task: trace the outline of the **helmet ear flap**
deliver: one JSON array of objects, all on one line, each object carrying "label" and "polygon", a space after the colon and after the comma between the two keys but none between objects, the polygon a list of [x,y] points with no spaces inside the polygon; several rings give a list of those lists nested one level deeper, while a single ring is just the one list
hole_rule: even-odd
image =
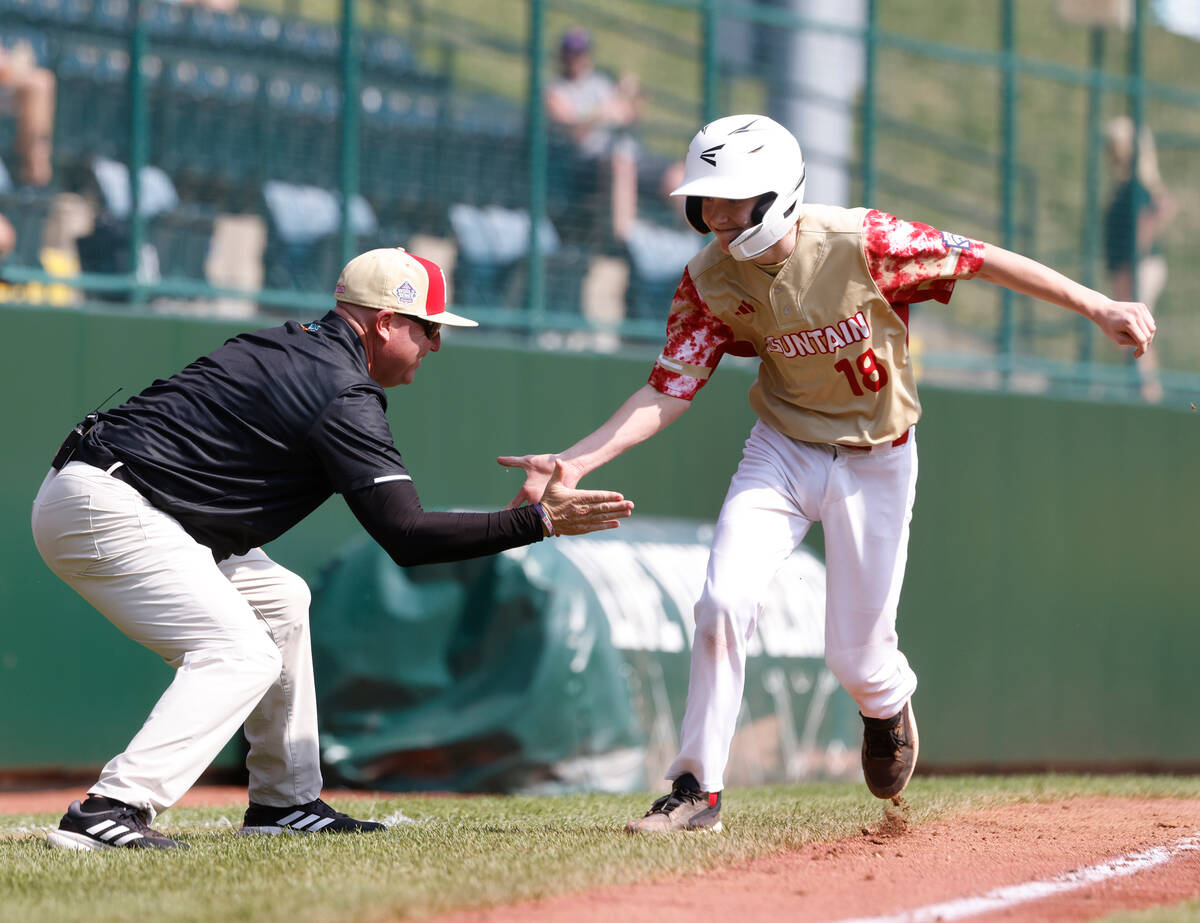
[{"label": "helmet ear flap", "polygon": [[771,206],[777,199],[777,193],[772,191],[765,193],[759,197],[752,210],[751,223],[757,225],[762,223],[767,212]]},{"label": "helmet ear flap", "polygon": [[702,234],[707,234],[710,230],[704,221],[702,215],[702,199],[698,196],[687,196],[685,202],[685,215],[690,225],[698,232]]}]

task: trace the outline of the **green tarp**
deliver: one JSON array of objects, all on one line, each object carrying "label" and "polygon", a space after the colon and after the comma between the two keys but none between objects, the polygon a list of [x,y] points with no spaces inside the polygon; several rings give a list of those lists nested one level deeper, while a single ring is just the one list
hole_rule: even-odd
[{"label": "green tarp", "polygon": [[[685,703],[694,605],[703,583],[711,526],[687,521],[638,518],[609,533],[547,541],[485,559],[401,570],[369,539],[345,547],[323,572],[314,589],[313,620],[323,755],[330,781],[393,790],[516,791],[581,790],[631,791],[657,787],[674,753]],[[854,705],[823,665],[824,566],[803,546],[786,563],[772,587],[750,649],[744,700],[726,784],[851,776],[857,771],[860,726]]]}]

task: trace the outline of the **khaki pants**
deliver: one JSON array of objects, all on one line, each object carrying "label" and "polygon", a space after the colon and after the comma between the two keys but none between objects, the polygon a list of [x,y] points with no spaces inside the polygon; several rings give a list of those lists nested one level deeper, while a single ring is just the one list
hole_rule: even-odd
[{"label": "khaki pants", "polygon": [[250,801],[283,807],[315,800],[322,790],[308,615],[310,594],[304,580],[273,562],[260,548],[215,564],[210,549],[194,541],[174,518],[156,509],[128,484],[90,465],[71,461],[59,472],[49,472],[33,504],[32,523],[35,544],[48,566],[127,636],[162,656],[177,673],[128,747],[106,765],[90,793],[110,797],[156,814],[176,802],[194,783],[243,723],[250,748],[248,760]]}]

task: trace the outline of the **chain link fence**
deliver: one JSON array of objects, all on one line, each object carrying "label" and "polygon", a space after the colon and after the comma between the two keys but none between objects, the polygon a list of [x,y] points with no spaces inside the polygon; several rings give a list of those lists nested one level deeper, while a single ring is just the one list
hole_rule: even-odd
[{"label": "chain link fence", "polygon": [[1004,0],[951,6],[919,0],[781,0],[751,4],[709,0],[275,0],[208,0],[0,0],[0,210],[9,226],[0,297],[9,302],[235,316],[309,314],[328,305],[333,279],[348,256],[368,247],[402,245],[444,263],[453,301],[495,333],[553,347],[653,349],[683,264],[702,244],[668,196],[690,137],[705,120],[738,111],[765,112],[794,129],[807,155],[810,201],[872,206],[1026,253],[1106,293],[1137,290],[1156,305],[1158,374],[1142,372],[1079,317],[979,283],[962,285],[950,306],[922,305],[913,314],[913,347],[925,379],[975,388],[1013,388],[1186,405],[1200,390],[1200,359],[1191,304],[1200,289],[1200,271],[1188,247],[1200,209],[1200,177],[1190,168],[1200,141],[1200,84],[1186,18],[1167,1]]}]

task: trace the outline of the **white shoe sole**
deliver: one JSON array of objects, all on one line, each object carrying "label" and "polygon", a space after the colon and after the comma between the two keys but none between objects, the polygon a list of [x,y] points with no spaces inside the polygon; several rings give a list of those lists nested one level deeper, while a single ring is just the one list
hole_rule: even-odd
[{"label": "white shoe sole", "polygon": [[913,753],[912,766],[899,791],[889,797],[894,798],[898,798],[907,787],[915,771],[919,754],[919,734],[915,717],[915,713],[910,702],[907,706],[909,710],[909,718],[912,734],[912,747]]},{"label": "white shoe sole", "polygon": [[77,851],[89,851],[113,849],[117,847],[94,839],[86,835],[59,829],[48,831],[47,838],[47,845],[53,848],[65,849]]},{"label": "white shoe sole", "polygon": [[303,834],[311,831],[299,830],[291,828],[276,826],[257,826],[255,827],[244,827],[240,828],[235,832],[239,835],[260,835],[275,836],[287,834]]},{"label": "white shoe sole", "polygon": [[648,836],[667,835],[685,833],[719,833],[723,831],[723,823],[719,820],[711,826],[681,827],[670,829],[641,828],[628,825],[624,828],[627,834],[635,836]]}]

